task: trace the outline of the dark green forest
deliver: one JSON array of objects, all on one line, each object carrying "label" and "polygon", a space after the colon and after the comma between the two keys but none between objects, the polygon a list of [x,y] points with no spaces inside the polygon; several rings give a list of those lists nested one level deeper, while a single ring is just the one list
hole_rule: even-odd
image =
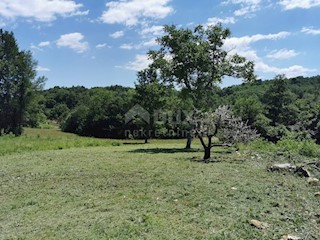
[{"label": "dark green forest", "polygon": [[[127,138],[132,136],[126,135],[126,130],[139,130],[148,128],[159,135],[150,137],[169,138],[186,137],[178,135],[185,129],[189,127],[178,123],[177,119],[162,121],[159,116],[154,123],[146,124],[142,119],[137,118],[125,125],[125,114],[137,103],[151,113],[160,109],[162,115],[184,117],[183,112],[192,111],[192,100],[184,97],[184,90],[179,90],[157,83],[147,84],[139,83],[134,89],[120,86],[100,87],[90,89],[78,86],[68,88],[62,87],[55,87],[50,89],[37,91],[37,96],[29,107],[24,125],[31,127],[50,127],[50,123],[57,123],[63,131],[75,133],[79,135],[106,138]],[[253,83],[246,83],[225,88],[216,87],[214,91],[207,100],[207,104],[203,104],[203,110],[213,110],[222,105],[229,105],[236,116],[240,117],[250,125],[258,130],[262,137],[275,143],[282,138],[288,137],[300,140],[306,139],[320,142],[320,76],[308,77],[298,77],[287,79],[282,76],[278,76],[274,79],[264,81],[258,80]]]}]

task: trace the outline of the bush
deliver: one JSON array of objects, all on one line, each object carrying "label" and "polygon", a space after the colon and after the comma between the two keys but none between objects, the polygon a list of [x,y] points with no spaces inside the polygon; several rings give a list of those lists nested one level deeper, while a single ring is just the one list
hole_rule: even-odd
[{"label": "bush", "polygon": [[302,144],[302,142],[298,140],[293,139],[289,137],[285,137],[287,138],[282,138],[281,140],[276,143],[277,147],[280,148],[281,151],[290,151],[294,152],[299,150],[301,148]]},{"label": "bush", "polygon": [[314,142],[310,140],[301,141],[293,139],[289,137],[282,139],[275,144],[262,139],[261,138],[256,140],[249,144],[247,148],[251,149],[252,150],[266,152],[275,152],[279,151],[284,152],[290,152],[299,154],[303,156],[310,157],[320,157],[320,149],[319,145]]},{"label": "bush", "polygon": [[300,149],[299,150],[299,154],[304,156],[311,157],[320,157],[320,152],[319,145],[311,141],[304,141]]},{"label": "bush", "polygon": [[[266,140],[262,138],[259,138],[254,141],[248,144],[248,148],[252,150],[259,151],[263,151],[261,152],[268,151],[276,151],[276,145],[271,142]],[[244,147],[242,146],[240,146],[240,149]]]}]

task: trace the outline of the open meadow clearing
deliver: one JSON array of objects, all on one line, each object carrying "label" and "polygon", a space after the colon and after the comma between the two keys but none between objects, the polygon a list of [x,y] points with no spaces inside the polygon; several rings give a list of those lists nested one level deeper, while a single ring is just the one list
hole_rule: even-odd
[{"label": "open meadow clearing", "polygon": [[316,7],[320,7],[320,0],[245,1],[241,0],[217,1],[139,0],[86,1],[80,0],[1,0],[0,5],[0,240],[88,240],[109,239],[192,240],[197,239],[224,240],[320,240],[320,66],[318,61],[320,28]]},{"label": "open meadow clearing", "polygon": [[[130,141],[128,145],[121,141],[84,138],[62,133],[57,130],[37,130],[27,129],[25,136],[7,141],[17,142],[16,148],[22,148],[18,151],[4,149],[11,149],[3,139],[0,160],[0,239],[279,239],[287,233],[305,239],[320,239],[320,200],[314,194],[320,190],[319,186],[310,186],[305,179],[290,173],[272,173],[267,171],[267,166],[282,157],[271,153],[255,153],[244,149],[239,152],[214,154],[214,161],[207,164],[198,161],[203,155],[198,141],[194,141],[193,150],[189,151],[183,150],[185,140],[153,140],[148,144]],[[266,223],[267,227],[261,230],[249,224],[253,218]],[[29,144],[29,148],[24,147]]]}]

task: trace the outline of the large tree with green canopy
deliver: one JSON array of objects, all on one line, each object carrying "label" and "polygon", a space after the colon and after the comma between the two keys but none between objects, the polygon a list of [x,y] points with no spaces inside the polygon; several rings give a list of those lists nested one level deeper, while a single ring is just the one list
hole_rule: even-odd
[{"label": "large tree with green canopy", "polygon": [[39,83],[35,81],[36,73],[36,62],[29,51],[20,51],[13,33],[11,32],[0,30],[0,134],[5,133],[12,133],[19,136],[22,132],[22,127],[24,119],[24,115],[33,92],[35,89],[35,83]]},{"label": "large tree with green canopy", "polygon": [[[231,54],[224,46],[225,41],[231,34],[230,30],[224,27],[220,24],[208,26],[199,25],[192,29],[178,28],[176,25],[164,25],[164,35],[156,40],[161,47],[157,50],[151,50],[148,54],[152,62],[148,68],[158,69],[159,78],[163,81],[174,85],[181,88],[187,93],[186,98],[192,99],[193,108],[206,110],[210,108],[209,96],[213,94],[217,84],[221,83],[224,77],[242,78],[246,82],[250,82],[256,79],[254,72],[254,63],[237,54]],[[192,139],[190,134],[186,148],[190,148]]]}]

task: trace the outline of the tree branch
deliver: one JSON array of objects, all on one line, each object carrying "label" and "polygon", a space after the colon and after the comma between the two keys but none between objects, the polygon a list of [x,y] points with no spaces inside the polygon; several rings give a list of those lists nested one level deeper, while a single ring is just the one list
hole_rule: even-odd
[{"label": "tree branch", "polygon": [[207,147],[204,141],[202,136],[199,134],[198,133],[198,137],[203,147],[206,148]]}]

